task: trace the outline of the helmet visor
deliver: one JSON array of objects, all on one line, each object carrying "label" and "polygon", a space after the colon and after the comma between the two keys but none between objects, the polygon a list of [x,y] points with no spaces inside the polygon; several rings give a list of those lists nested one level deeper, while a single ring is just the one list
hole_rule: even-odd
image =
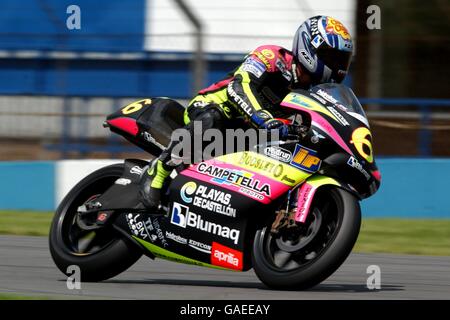
[{"label": "helmet visor", "polygon": [[352,52],[350,51],[337,50],[337,49],[326,46],[321,46],[317,51],[317,56],[326,66],[332,70],[332,79],[339,83],[342,82],[349,68],[351,60]]}]

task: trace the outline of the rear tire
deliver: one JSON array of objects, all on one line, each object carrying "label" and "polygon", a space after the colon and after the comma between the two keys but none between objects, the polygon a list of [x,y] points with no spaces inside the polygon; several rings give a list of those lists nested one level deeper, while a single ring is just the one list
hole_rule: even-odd
[{"label": "rear tire", "polygon": [[[273,236],[270,232],[270,226],[273,220],[265,227],[257,231],[253,245],[252,258],[254,270],[261,281],[270,288],[281,289],[304,289],[312,287],[322,282],[337,270],[349,255],[357,239],[360,230],[361,216],[359,203],[357,199],[347,191],[336,188],[324,188],[317,191],[306,222],[310,228],[296,241],[289,240],[285,241],[279,236]],[[313,231],[315,235],[311,237]]]},{"label": "rear tire", "polygon": [[115,276],[126,270],[140,258],[142,253],[133,243],[108,226],[95,232],[83,231],[76,223],[77,208],[91,198],[103,193],[123,174],[124,164],[116,164],[99,169],[87,176],[74,187],[63,200],[56,210],[50,230],[49,245],[52,258],[60,271],[67,275],[67,269],[71,264],[79,267],[81,272],[80,276],[82,281],[102,281]]}]

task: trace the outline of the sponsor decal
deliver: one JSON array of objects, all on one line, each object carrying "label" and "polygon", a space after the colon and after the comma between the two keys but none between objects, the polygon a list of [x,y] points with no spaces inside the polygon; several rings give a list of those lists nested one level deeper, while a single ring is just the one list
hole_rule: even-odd
[{"label": "sponsor decal", "polygon": [[263,49],[261,52],[266,58],[270,60],[275,58],[275,55],[273,51],[269,49]]},{"label": "sponsor decal", "polygon": [[[241,167],[242,170],[247,170],[256,174],[266,176],[272,180],[275,180],[287,185],[292,186],[299,182],[304,180],[306,173],[295,168],[289,164],[292,159],[292,155],[290,151],[281,148],[277,146],[266,146],[260,153],[249,151],[245,151],[223,156],[219,158],[222,161]],[[264,155],[263,152],[273,156],[271,157]],[[251,197],[256,198],[251,195]],[[276,149],[278,148],[283,150]]]},{"label": "sponsor decal", "polygon": [[247,152],[243,152],[241,157],[238,163],[240,165],[244,165],[251,169],[258,169],[272,175],[277,178],[281,177],[283,174],[284,168],[283,164],[278,163],[270,161],[266,158],[262,159],[256,156],[252,156],[252,153]]},{"label": "sponsor decal", "polygon": [[337,118],[339,123],[343,126],[349,126],[349,124],[347,120],[342,116],[342,114],[332,107],[327,107],[328,110]]},{"label": "sponsor decal", "polygon": [[[231,217],[236,217],[236,209],[228,205],[228,206],[206,199],[202,199],[201,197],[195,197],[194,203],[194,206],[217,213],[225,215]],[[217,191],[215,190],[210,190],[213,191]]]},{"label": "sponsor decal", "polygon": [[264,149],[264,154],[267,156],[282,162],[289,163],[292,157],[292,153],[288,150],[279,147],[273,146],[269,146]]},{"label": "sponsor decal", "polygon": [[229,205],[230,203],[231,198],[231,194],[223,192],[224,191],[209,188],[205,186],[201,185],[200,185],[197,190],[196,195],[202,198],[213,201],[218,202],[225,205]]},{"label": "sponsor decal", "polygon": [[292,75],[290,71],[288,70],[286,66],[281,59],[278,59],[276,63],[277,68],[279,69],[283,76],[285,78],[289,81],[291,81],[292,77]]},{"label": "sponsor decal", "polygon": [[312,58],[306,50],[300,50],[300,53],[303,57],[305,62],[309,64],[312,67],[310,68],[314,67],[314,63]]},{"label": "sponsor decal", "polygon": [[357,159],[352,156],[351,156],[347,162],[347,164],[353,168],[357,169],[359,171],[364,175],[367,180],[370,180],[371,176],[370,175],[363,167],[358,161]]},{"label": "sponsor decal", "polygon": [[319,35],[318,24],[318,20],[319,19],[315,18],[311,20],[310,27],[310,31],[313,37],[317,35]]},{"label": "sponsor decal", "polygon": [[145,239],[150,237],[150,231],[153,231],[153,227],[150,218],[145,222],[139,221],[141,215],[139,214],[134,215],[130,213],[125,216],[128,223],[128,225],[131,231],[134,235],[139,236],[143,239],[145,240]]},{"label": "sponsor decal", "polygon": [[231,194],[227,193],[223,191],[210,188],[202,185],[198,185],[194,182],[189,182],[182,186],[180,191],[180,195],[183,201],[187,203],[192,203],[194,206],[217,213],[232,217],[236,217],[236,209],[231,207],[230,202],[231,198]]},{"label": "sponsor decal", "polygon": [[134,166],[130,169],[130,173],[133,174],[141,175],[143,173],[143,169],[138,166]]},{"label": "sponsor decal", "polygon": [[253,114],[252,107],[239,96],[235,91],[232,86],[233,86],[233,81],[229,83],[229,84],[227,87],[227,91],[230,96],[239,106],[247,115],[251,117]]},{"label": "sponsor decal", "polygon": [[334,105],[342,111],[347,112],[348,110],[345,106],[339,103],[337,103]]},{"label": "sponsor decal", "polygon": [[204,253],[211,254],[211,245],[208,245],[191,239],[190,238],[188,246],[189,245],[192,248],[196,250],[200,251]]},{"label": "sponsor decal", "polygon": [[340,22],[330,17],[327,17],[327,21],[325,29],[327,32],[335,34],[341,36],[344,40],[349,40],[351,37],[348,31],[344,25]]},{"label": "sponsor decal", "polygon": [[324,38],[323,40],[322,36],[318,35],[316,36],[315,36],[311,42],[312,44],[316,49],[320,47],[320,45],[324,42]]},{"label": "sponsor decal", "polygon": [[245,188],[241,188],[239,191],[243,194],[244,194],[255,199],[260,200],[264,200],[264,196],[252,190],[251,190]]},{"label": "sponsor decal", "polygon": [[131,184],[131,180],[129,179],[124,178],[120,178],[116,180],[115,183],[116,184],[125,186]]},{"label": "sponsor decal", "polygon": [[193,195],[197,187],[197,185],[196,183],[191,181],[183,185],[183,186],[180,190],[180,195],[182,199],[185,203],[192,203],[193,199],[192,200],[192,195]]},{"label": "sponsor decal", "polygon": [[236,229],[231,229],[227,226],[223,226],[220,224],[211,222],[203,219],[201,215],[195,213],[189,210],[189,208],[174,201],[172,210],[171,223],[180,227],[185,228],[190,227],[231,240],[236,244],[238,243],[239,239],[240,231]]},{"label": "sponsor decal", "polygon": [[241,70],[251,73],[257,77],[258,79],[266,70],[266,69],[263,63],[251,57],[250,57],[245,60]]},{"label": "sponsor decal", "polygon": [[250,53],[256,55],[256,57],[262,61],[266,67],[268,69],[272,68],[270,63],[267,59],[261,52],[257,51],[254,51]]},{"label": "sponsor decal", "polygon": [[357,128],[352,134],[352,137],[350,143],[354,145],[354,146],[358,152],[364,159],[370,163],[374,162],[373,161],[373,158],[372,139],[370,130],[364,127],[359,127],[361,128]]},{"label": "sponsor decal", "polygon": [[305,184],[301,189],[301,191],[298,196],[298,202],[299,206],[298,206],[295,218],[296,221],[304,221],[306,215],[309,208],[310,199],[312,195],[313,188],[310,184]]},{"label": "sponsor decal", "polygon": [[154,218],[152,223],[154,228],[156,232],[156,234],[159,239],[165,248],[168,244],[160,227],[158,220],[155,218]]},{"label": "sponsor decal", "polygon": [[317,156],[317,152],[313,150],[300,145],[296,143],[296,146],[293,157],[290,163],[292,166],[299,168],[308,172],[315,172],[319,170],[321,164],[321,160]]},{"label": "sponsor decal", "polygon": [[141,214],[134,214],[130,213],[126,215],[126,219],[128,223],[130,229],[136,236],[140,236],[144,240],[150,238],[153,242],[157,239],[159,239],[164,247],[168,246],[167,242],[160,227],[158,220],[156,218],[152,221],[150,217],[144,222],[140,221],[141,217]]},{"label": "sponsor decal", "polygon": [[228,247],[215,242],[212,243],[211,260],[211,264],[237,270],[243,270],[243,252]]},{"label": "sponsor decal", "polygon": [[186,218],[189,211],[189,207],[180,204],[174,201],[172,210],[171,223],[173,224],[181,227],[186,228]]},{"label": "sponsor decal", "polygon": [[175,234],[171,232],[166,231],[165,234],[167,239],[169,239],[184,245],[187,244],[187,239]]},{"label": "sponsor decal", "polygon": [[197,167],[197,171],[203,174],[206,174],[213,178],[210,180],[220,184],[226,184],[233,185],[239,187],[239,191],[244,192],[241,190],[246,189],[267,196],[271,196],[271,186],[267,183],[263,183],[259,180],[252,177],[254,175],[246,171],[240,170],[231,170],[220,167],[202,162]]},{"label": "sponsor decal", "polygon": [[323,104],[327,104],[327,102],[322,98],[316,94],[314,93],[310,93],[311,95],[312,96],[321,103]]},{"label": "sponsor decal", "polygon": [[[305,96],[298,95],[290,93],[285,98],[288,102],[322,113],[332,118],[336,121],[339,121],[326,107],[319,103],[314,99],[309,98]],[[333,127],[327,122],[329,121],[324,121],[319,119],[318,122],[326,131],[335,131]]]},{"label": "sponsor decal", "polygon": [[333,104],[336,104],[338,101],[333,97],[325,91],[321,89],[320,89],[315,93],[320,96],[329,102]]}]

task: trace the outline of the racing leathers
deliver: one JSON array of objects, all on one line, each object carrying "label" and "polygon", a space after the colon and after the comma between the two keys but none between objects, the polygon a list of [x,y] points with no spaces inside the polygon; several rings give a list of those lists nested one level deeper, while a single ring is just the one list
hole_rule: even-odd
[{"label": "racing leathers", "polygon": [[[283,98],[289,93],[291,85],[297,82],[296,68],[292,53],[286,49],[278,46],[266,45],[257,48],[246,56],[243,62],[239,67],[228,74],[225,78],[202,90],[191,101],[185,112],[184,118],[187,128],[191,133],[191,137],[193,140],[193,121],[201,121],[203,131],[212,128],[222,129],[228,127],[230,122],[240,115],[245,117],[253,128],[278,129],[282,137],[287,135],[287,125],[274,118],[286,114],[281,112],[279,105]],[[160,203],[160,192],[165,180],[172,170],[174,165],[172,158],[172,150],[180,141],[171,141],[168,147],[151,166],[141,181],[141,200],[146,207],[155,208]]]},{"label": "racing leathers", "polygon": [[198,95],[191,102],[187,110],[200,106],[206,103],[211,104],[215,104],[221,108],[225,117],[229,119],[233,118],[238,114],[245,116],[255,128],[260,128],[268,120],[272,119],[280,115],[279,104],[285,96],[289,93],[289,89],[296,76],[293,71],[293,56],[291,52],[281,47],[268,45],[259,47],[247,55],[243,63],[235,70],[228,74],[226,78],[200,91]]}]

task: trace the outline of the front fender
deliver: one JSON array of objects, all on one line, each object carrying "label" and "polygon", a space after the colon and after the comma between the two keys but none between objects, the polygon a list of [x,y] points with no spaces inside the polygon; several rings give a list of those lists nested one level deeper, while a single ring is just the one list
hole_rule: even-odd
[{"label": "front fender", "polygon": [[345,190],[356,196],[358,199],[362,199],[359,195],[346,184],[342,183],[335,179],[327,176],[319,175],[313,175],[308,178],[300,187],[298,194],[297,203],[297,207],[295,215],[295,221],[297,222],[304,223],[306,220],[309,213],[311,204],[314,198],[315,192],[320,188],[326,186],[334,186]]}]

